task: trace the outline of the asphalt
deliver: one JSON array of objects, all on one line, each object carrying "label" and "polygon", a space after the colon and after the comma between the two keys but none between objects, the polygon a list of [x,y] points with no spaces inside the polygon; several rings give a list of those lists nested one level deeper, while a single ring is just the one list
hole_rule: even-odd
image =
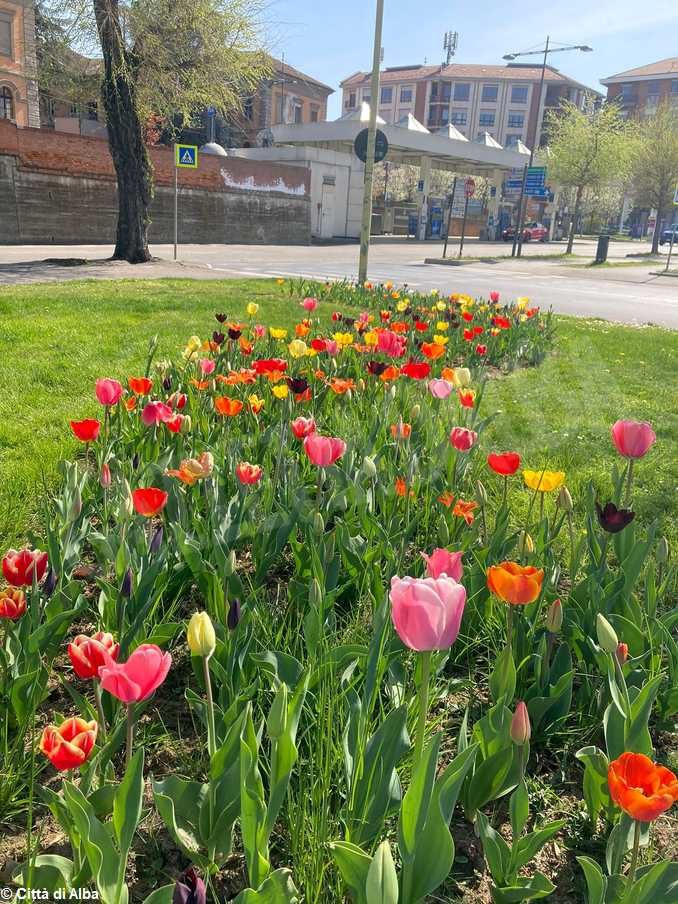
[{"label": "asphalt", "polygon": [[[480,295],[495,290],[508,299],[527,295],[533,303],[569,315],[600,318],[637,325],[654,324],[678,330],[678,277],[653,275],[663,268],[663,263],[643,263],[636,266],[586,267],[595,251],[595,243],[584,241],[575,245],[575,266],[535,257],[563,249],[553,245],[527,245],[522,259],[501,259],[511,246],[469,242],[463,251],[470,256],[483,256],[485,260],[455,266],[425,262],[426,258],[441,258],[442,244],[438,243],[378,239],[372,243],[368,279],[409,285],[415,288]],[[105,260],[112,250],[110,246],[0,246],[0,285],[84,278],[151,278],[181,276],[202,279],[263,276],[302,277],[317,279],[353,279],[357,277],[358,244],[334,244],[323,246],[183,245],[179,250],[179,262],[172,261],[172,245],[151,246],[152,253],[159,258],[150,264],[133,266]],[[623,242],[611,244],[613,264],[628,260],[627,254],[648,251],[646,244]],[[84,259],[88,263],[66,266],[44,262],[48,259]],[[451,243],[449,253],[454,259],[459,246]]]}]

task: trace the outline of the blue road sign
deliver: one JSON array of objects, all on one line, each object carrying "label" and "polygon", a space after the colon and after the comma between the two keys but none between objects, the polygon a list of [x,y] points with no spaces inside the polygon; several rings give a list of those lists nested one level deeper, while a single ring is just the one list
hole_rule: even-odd
[{"label": "blue road sign", "polygon": [[198,147],[194,145],[180,144],[175,144],[175,163],[177,168],[198,168]]}]

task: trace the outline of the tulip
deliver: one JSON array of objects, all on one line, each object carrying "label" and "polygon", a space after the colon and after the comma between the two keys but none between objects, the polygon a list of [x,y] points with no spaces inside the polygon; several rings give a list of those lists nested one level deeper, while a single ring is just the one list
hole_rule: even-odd
[{"label": "tulip", "polygon": [[614,629],[607,619],[602,614],[598,613],[596,620],[596,629],[598,644],[605,652],[612,654],[616,652],[619,643],[617,635]]},{"label": "tulip", "polygon": [[131,377],[128,380],[128,384],[130,389],[135,395],[140,396],[149,394],[153,385],[152,380],[146,377],[137,378]]},{"label": "tulip", "polygon": [[294,435],[297,439],[302,439],[316,432],[316,421],[312,418],[299,417],[291,422],[291,428]]},{"label": "tulip", "polygon": [[628,420],[618,420],[611,429],[613,442],[619,454],[629,459],[637,459],[645,456],[656,440],[656,435],[648,422],[639,422]]},{"label": "tulip", "polygon": [[99,478],[99,483],[102,488],[106,489],[110,488],[112,481],[110,467],[106,461],[101,467]]},{"label": "tulip", "polygon": [[212,622],[208,613],[204,611],[193,613],[187,627],[187,643],[192,655],[196,656],[209,657],[213,654],[216,644],[216,635]]},{"label": "tulip", "polygon": [[618,645],[614,655],[620,667],[624,665],[628,658],[628,644],[621,642]]},{"label": "tulip", "polygon": [[391,433],[394,439],[399,440],[403,440],[409,438],[411,434],[411,425],[408,423],[404,423],[401,418],[396,424],[391,425]]},{"label": "tulip", "polygon": [[42,588],[42,596],[49,599],[56,588],[58,581],[58,576],[51,567],[50,568],[44,581]]},{"label": "tulip", "polygon": [[131,569],[128,567],[124,575],[121,583],[120,592],[123,597],[128,599],[131,598],[133,586],[133,575]]},{"label": "tulip", "polygon": [[457,451],[466,452],[470,450],[476,442],[478,435],[475,431],[462,427],[454,427],[449,436],[449,440],[451,444]]},{"label": "tulip", "polygon": [[451,552],[443,548],[437,548],[429,555],[422,552],[421,555],[426,563],[426,569],[428,577],[435,578],[446,577],[458,582],[461,581],[463,573],[463,565],[462,563],[463,551]]},{"label": "tulip", "polygon": [[167,471],[167,475],[179,478],[184,483],[190,486],[199,480],[208,478],[212,474],[214,466],[214,459],[210,452],[204,451],[196,458],[185,459],[181,461],[179,469],[171,469]]},{"label": "tulip", "polygon": [[156,487],[149,487],[145,488],[138,488],[133,491],[131,495],[134,508],[139,515],[149,518],[155,516],[165,507],[168,497],[168,493]]},{"label": "tulip", "polygon": [[526,486],[531,489],[543,493],[550,492],[560,488],[565,479],[565,472],[544,470],[538,471],[528,470],[524,470],[523,475]]},{"label": "tulip", "polygon": [[376,478],[377,474],[377,468],[375,463],[373,459],[367,456],[365,456],[362,463],[361,469],[364,475],[370,480]]},{"label": "tulip", "polygon": [[489,298],[492,303],[498,303],[500,298],[500,295],[498,291],[491,291],[489,294]]},{"label": "tulip", "polygon": [[207,893],[205,883],[200,877],[194,867],[190,867],[177,880],[173,891],[172,904],[206,904],[207,900]]},{"label": "tulip", "polygon": [[545,626],[548,632],[552,634],[558,634],[562,628],[563,620],[563,613],[561,601],[557,598],[550,606],[547,612],[545,620]]},{"label": "tulip", "polygon": [[170,406],[160,401],[149,401],[144,407],[141,413],[141,419],[144,425],[148,427],[157,426],[172,419],[174,415]]},{"label": "tulip", "polygon": [[433,379],[429,381],[428,387],[431,394],[434,398],[441,400],[446,398],[451,394],[453,387],[451,383],[443,379]]},{"label": "tulip", "polygon": [[490,566],[487,571],[487,585],[491,592],[512,606],[517,605],[527,605],[533,603],[540,596],[544,573],[542,569],[538,569],[532,566],[522,566],[517,563],[506,561],[498,565]]},{"label": "tulip", "polygon": [[246,311],[249,316],[253,317],[258,313],[259,309],[259,305],[253,302],[249,302],[246,307]]},{"label": "tulip", "polygon": [[524,746],[529,742],[531,734],[531,728],[528,710],[524,702],[519,700],[513,715],[510,726],[510,736],[513,742],[518,746]]},{"label": "tulip", "polygon": [[149,554],[152,555],[157,554],[161,547],[164,535],[164,530],[162,525],[159,525],[153,533],[149,545]]},{"label": "tulip", "polygon": [[453,382],[456,388],[461,388],[470,386],[471,382],[471,374],[469,369],[465,367],[455,368]]},{"label": "tulip", "polygon": [[77,439],[85,443],[95,442],[100,432],[101,425],[99,421],[95,419],[86,419],[79,421],[70,421],[70,425],[73,433]]},{"label": "tulip", "polygon": [[159,647],[153,644],[142,644],[134,650],[125,663],[118,663],[111,656],[107,657],[106,664],[99,669],[99,675],[102,687],[125,704],[135,703],[147,699],[164,682],[172,662],[170,653],[163,653]]},{"label": "tulip", "polygon": [[230,600],[227,618],[227,626],[230,631],[234,631],[237,627],[241,619],[241,604],[239,598],[234,598]]},{"label": "tulip", "polygon": [[633,752],[626,752],[609,764],[608,773],[608,785],[612,800],[629,816],[638,822],[651,822],[669,809],[678,799],[678,780],[671,770],[652,762],[646,755]]},{"label": "tulip", "polygon": [[82,634],[76,636],[68,646],[68,654],[75,673],[81,680],[99,678],[99,669],[110,660],[117,661],[119,653],[119,644],[115,642],[113,636],[109,633],[100,631],[90,637]]},{"label": "tulip", "polygon": [[307,297],[302,300],[301,305],[307,312],[312,313],[318,307],[318,302],[316,298],[311,297]]},{"label": "tulip", "polygon": [[457,638],[466,600],[466,589],[450,577],[429,578],[393,577],[391,581],[390,599],[392,606],[392,619],[397,632],[405,645],[419,652],[448,649]]},{"label": "tulip", "polygon": [[519,454],[515,452],[505,452],[501,453],[490,453],[487,458],[488,466],[496,473],[502,476],[510,476],[516,473],[520,465],[521,459]]},{"label": "tulip", "polygon": [[48,553],[26,548],[19,551],[10,548],[1,561],[3,574],[8,583],[14,587],[32,586],[33,582],[39,583],[44,576],[48,562]]},{"label": "tulip", "polygon": [[263,473],[263,469],[258,465],[254,465],[247,462],[241,462],[236,467],[235,472],[238,479],[242,485],[253,485],[261,480]]},{"label": "tulip", "polygon": [[95,394],[98,401],[103,405],[109,407],[118,403],[123,393],[123,386],[116,380],[108,378],[97,379],[95,386]]},{"label": "tulip", "polygon": [[567,487],[563,485],[560,488],[557,499],[557,504],[566,514],[571,515],[574,510],[573,500]]},{"label": "tulip", "polygon": [[45,754],[54,766],[61,771],[65,771],[80,767],[87,761],[94,747],[97,734],[97,721],[88,722],[78,717],[72,717],[62,722],[60,726],[48,725],[43,731],[39,746],[40,751]]},{"label": "tulip", "polygon": [[14,621],[21,617],[26,612],[26,600],[25,593],[18,588],[8,587],[0,591],[0,619],[6,619]]},{"label": "tulip", "polygon": [[215,370],[216,366],[216,362],[214,360],[207,358],[200,360],[199,365],[200,371],[203,376],[208,376],[212,374]]},{"label": "tulip", "polygon": [[618,509],[613,502],[609,502],[603,507],[596,501],[595,505],[598,519],[600,526],[606,531],[610,533],[617,533],[621,531],[631,523],[635,517],[635,512],[625,509]]},{"label": "tulip", "polygon": [[337,461],[346,451],[346,444],[341,438],[326,437],[315,433],[306,437],[303,444],[304,450],[307,456],[313,465],[322,468],[328,467]]}]

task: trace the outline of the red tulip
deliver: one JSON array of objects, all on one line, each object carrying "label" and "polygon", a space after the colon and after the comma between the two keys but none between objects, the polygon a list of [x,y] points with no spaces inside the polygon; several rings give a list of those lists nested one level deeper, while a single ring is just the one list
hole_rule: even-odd
[{"label": "red tulip", "polygon": [[132,491],[132,499],[134,507],[137,513],[145,517],[152,517],[158,514],[165,506],[168,498],[168,493],[158,488],[151,487],[139,488]]},{"label": "red tulip", "polygon": [[8,587],[0,591],[0,619],[4,618],[14,621],[21,617],[26,612],[26,598],[24,592],[17,588]]},{"label": "red tulip", "polygon": [[499,302],[500,295],[498,291],[491,291],[489,294],[489,298],[491,302],[495,303]]},{"label": "red tulip", "polygon": [[70,425],[73,432],[77,439],[86,443],[92,442],[96,440],[99,434],[101,425],[99,421],[95,419],[86,419],[79,421],[70,421]]},{"label": "red tulip", "polygon": [[273,358],[269,359],[262,359],[256,360],[251,364],[256,374],[265,374],[273,372],[284,372],[287,368],[287,361],[281,358]]},{"label": "red tulip", "polygon": [[98,401],[105,406],[112,406],[118,403],[123,393],[123,386],[116,380],[108,378],[97,379],[95,386],[95,394]]},{"label": "red tulip", "polygon": [[146,377],[137,378],[131,377],[128,380],[128,384],[131,391],[136,395],[147,395],[151,390],[153,385],[152,380]]},{"label": "red tulip", "polygon": [[315,433],[305,437],[303,445],[306,453],[309,459],[315,466],[324,468],[330,466],[340,458],[346,451],[346,444],[342,439],[322,436]]},{"label": "red tulip", "polygon": [[461,427],[454,427],[451,432],[449,438],[450,443],[457,451],[466,452],[470,450],[476,442],[478,434],[474,431]]},{"label": "red tulip", "polygon": [[68,654],[72,665],[78,677],[82,679],[99,678],[99,668],[105,665],[109,659],[117,660],[119,653],[119,644],[115,642],[111,634],[99,631],[91,637],[80,634],[68,646]]},{"label": "red tulip", "polygon": [[410,362],[402,367],[401,372],[410,378],[420,380],[425,379],[431,374],[431,365],[427,362]]},{"label": "red tulip", "polygon": [[632,752],[626,752],[608,765],[608,785],[612,800],[631,818],[640,822],[651,822],[670,808],[678,799],[678,778],[667,768],[652,762],[646,755]]},{"label": "red tulip", "polygon": [[241,462],[236,467],[235,472],[241,484],[246,485],[254,485],[260,480],[263,474],[263,470],[260,466],[252,464],[248,462]]},{"label": "red tulip", "polygon": [[134,703],[148,698],[164,681],[171,665],[172,659],[170,653],[164,653],[155,644],[141,644],[131,655],[125,663],[119,663],[109,657],[105,665],[98,670],[102,688],[126,704]]},{"label": "red tulip", "polygon": [[44,729],[40,742],[39,748],[59,771],[65,771],[80,767],[87,761],[95,744],[98,727],[96,721],[87,722],[79,717],[73,717],[66,720],[59,726],[49,725]]},{"label": "red tulip", "polygon": [[295,437],[299,439],[303,439],[316,432],[316,422],[312,417],[306,418],[300,416],[291,422],[291,428]]},{"label": "red tulip", "polygon": [[2,561],[2,570],[5,578],[9,584],[15,587],[32,586],[34,578],[38,584],[44,576],[48,562],[48,553],[25,548],[19,551],[12,549],[8,550]]},{"label": "red tulip", "polygon": [[521,460],[520,455],[515,452],[505,452],[503,453],[490,453],[487,458],[488,465],[496,473],[506,477],[515,474],[520,466]]}]

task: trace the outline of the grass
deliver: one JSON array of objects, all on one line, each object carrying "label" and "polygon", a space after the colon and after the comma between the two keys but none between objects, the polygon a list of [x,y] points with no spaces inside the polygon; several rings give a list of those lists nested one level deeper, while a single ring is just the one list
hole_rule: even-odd
[{"label": "grass", "polygon": [[[68,428],[68,420],[99,414],[93,391],[94,380],[101,376],[125,377],[143,371],[150,336],[159,335],[159,357],[174,355],[192,333],[206,337],[216,325],[212,314],[219,309],[234,318],[244,318],[247,301],[258,301],[264,321],[288,326],[297,321],[300,309],[291,303],[285,290],[270,280],[208,281],[175,280],[131,281],[86,281],[13,287],[0,289],[0,319],[4,349],[0,363],[0,497],[0,549],[38,532],[40,504],[60,459],[72,456],[76,445]],[[678,334],[657,328],[625,327],[604,322],[558,317],[557,351],[539,368],[517,372],[490,385],[487,410],[501,409],[491,429],[497,448],[519,450],[530,464],[565,468],[575,498],[591,479],[605,494],[610,466],[616,460],[609,439],[609,425],[621,417],[651,420],[658,435],[658,449],[638,471],[637,510],[646,517],[660,517],[669,536],[676,534],[678,468],[675,454],[678,420],[669,400],[678,397]]]}]

